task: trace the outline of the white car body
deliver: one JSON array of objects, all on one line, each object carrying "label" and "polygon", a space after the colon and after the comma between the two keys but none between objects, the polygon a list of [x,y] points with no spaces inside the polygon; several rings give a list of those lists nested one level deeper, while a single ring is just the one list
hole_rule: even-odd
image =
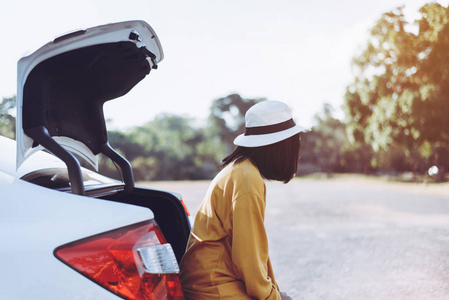
[{"label": "white car body", "polygon": [[[179,194],[163,191],[134,187],[132,172],[125,183],[102,176],[76,164],[81,177],[82,190],[73,190],[73,173],[67,169],[68,163],[58,155],[46,152],[41,140],[27,134],[23,127],[24,91],[29,75],[40,65],[62,54],[99,45],[126,42],[137,54],[140,50],[147,55],[148,66],[154,69],[164,56],[159,41],[149,25],[141,21],[131,21],[95,27],[58,38],[19,61],[17,107],[17,142],[0,136],[0,237],[2,241],[0,249],[0,299],[141,299],[143,294],[152,299],[183,299],[178,276],[178,264],[183,254],[190,230],[190,223]],[[49,127],[47,137],[62,147],[64,153],[71,157],[75,154],[96,167],[96,153],[75,136],[56,136]],[[41,124],[46,133],[47,122]],[[138,62],[146,64],[145,59]]]},{"label": "white car body", "polygon": [[145,208],[107,201],[95,200],[85,197],[46,189],[13,177],[0,171],[0,188],[1,192],[0,211],[0,235],[2,239],[0,250],[0,299],[119,299],[115,295],[82,276],[56,259],[53,253],[58,246],[106,231],[153,218],[153,213]]}]

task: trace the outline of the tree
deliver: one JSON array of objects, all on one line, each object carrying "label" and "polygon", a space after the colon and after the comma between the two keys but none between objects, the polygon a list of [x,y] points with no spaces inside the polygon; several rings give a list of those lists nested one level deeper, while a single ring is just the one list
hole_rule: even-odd
[{"label": "tree", "polygon": [[[438,166],[440,171],[439,176],[440,181],[444,180],[444,175],[449,167],[449,82],[449,8],[445,8],[437,4],[422,6],[421,11],[423,17],[420,21],[421,50],[422,62],[420,81],[421,87],[421,97],[415,99],[416,115],[415,127],[419,133],[418,139],[423,152],[425,156],[430,157],[430,163]],[[427,147],[433,150],[429,153],[425,153]]]},{"label": "tree", "polygon": [[245,114],[248,109],[255,104],[265,99],[266,98],[246,99],[237,94],[232,94],[225,97],[214,100],[211,106],[209,119],[210,123],[209,130],[212,135],[218,137],[224,146],[222,154],[225,155],[229,154],[233,148],[233,139],[239,134],[244,132],[245,128]]},{"label": "tree", "polygon": [[328,173],[352,171],[356,170],[358,161],[355,160],[356,157],[350,147],[346,132],[346,124],[339,120],[333,117],[334,108],[329,104],[324,104],[322,112],[317,114],[315,118],[317,125],[313,127],[311,131],[302,134],[303,138],[306,142],[302,150],[300,168],[303,163],[315,164],[319,167],[319,171]]},{"label": "tree", "polygon": [[[157,116],[151,121],[142,126],[135,127],[126,133],[114,132],[109,132],[109,138],[111,145],[126,157],[132,164],[136,180],[171,180],[204,179],[212,177],[218,168],[215,158],[216,149],[209,142],[205,137],[204,129],[193,126],[193,120],[181,116],[166,114],[162,114]],[[103,172],[108,172],[108,175],[117,174],[112,164],[106,160],[102,160]]]},{"label": "tree", "polygon": [[191,120],[175,115],[164,114],[156,116],[154,120],[149,122],[143,126],[136,128],[130,132],[130,137],[133,142],[142,145],[147,157],[154,158],[145,160],[146,166],[151,166],[156,177],[163,180],[174,179],[187,179],[195,176],[196,171],[193,157],[195,153],[194,147],[202,138],[197,130],[191,126]]},{"label": "tree", "polygon": [[16,95],[8,98],[3,98],[0,104],[0,135],[14,139],[15,139],[16,125],[16,120],[12,113],[12,112],[16,106]]},{"label": "tree", "polygon": [[[145,152],[142,145],[138,143],[133,142],[130,137],[126,132],[114,131],[108,131],[108,140],[112,147],[116,150],[129,161],[131,162],[144,155]],[[120,173],[119,169],[107,156],[99,155],[99,170],[101,174],[117,179],[122,179]],[[141,170],[144,167],[140,165],[141,160],[137,160],[137,163],[135,162],[132,163],[135,178],[140,179],[140,173],[146,172]],[[149,173],[151,172],[148,170],[146,171]]]},{"label": "tree", "polygon": [[[353,62],[355,77],[354,82],[348,87],[345,97],[345,109],[348,120],[348,131],[353,142],[362,145],[370,145],[373,151],[379,154],[394,148],[401,149],[406,161],[417,158],[414,169],[424,160],[432,161],[439,166],[443,176],[448,163],[441,157],[447,157],[449,146],[449,120],[448,116],[449,110],[449,55],[447,51],[449,44],[449,10],[439,4],[434,3],[424,5],[420,10],[421,18],[413,24],[408,22],[403,13],[403,6],[383,15],[372,29],[366,49]],[[387,165],[392,163],[381,159],[376,159],[376,167],[382,167],[379,163]],[[418,150],[420,157],[415,156]]]}]

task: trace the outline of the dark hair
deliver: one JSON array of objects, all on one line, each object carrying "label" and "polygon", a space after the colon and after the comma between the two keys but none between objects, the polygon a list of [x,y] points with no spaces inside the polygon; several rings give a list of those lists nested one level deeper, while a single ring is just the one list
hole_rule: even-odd
[{"label": "dark hair", "polygon": [[270,180],[275,180],[287,183],[293,178],[296,173],[300,156],[300,138],[298,134],[277,143],[265,146],[257,147],[245,147],[239,146],[229,155],[222,160],[222,168],[233,162],[238,163],[248,159],[257,167],[264,178]]}]

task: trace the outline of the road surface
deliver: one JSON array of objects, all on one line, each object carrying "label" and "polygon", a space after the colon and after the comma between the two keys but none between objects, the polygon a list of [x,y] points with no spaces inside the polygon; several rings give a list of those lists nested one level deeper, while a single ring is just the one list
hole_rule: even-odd
[{"label": "road surface", "polygon": [[[282,290],[287,292],[293,299],[316,300],[352,299],[437,300],[449,300],[449,194],[445,190],[431,189],[417,184],[397,184],[351,178],[328,180],[296,179],[286,185],[279,183],[267,182],[267,198],[266,225],[270,246],[270,254],[276,278]],[[161,182],[148,185],[180,192],[192,214],[195,214],[209,182]]]}]

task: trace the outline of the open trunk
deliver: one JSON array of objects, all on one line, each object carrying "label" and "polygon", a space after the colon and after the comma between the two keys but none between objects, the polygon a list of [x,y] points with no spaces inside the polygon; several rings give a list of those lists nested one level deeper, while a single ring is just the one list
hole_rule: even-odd
[{"label": "open trunk", "polygon": [[179,196],[168,192],[157,190],[152,190],[144,188],[135,187],[131,193],[120,192],[102,197],[104,199],[150,208],[153,213],[158,224],[168,243],[170,243],[176,256],[178,263],[179,263],[185,251],[190,231],[190,223],[183,205]]}]

